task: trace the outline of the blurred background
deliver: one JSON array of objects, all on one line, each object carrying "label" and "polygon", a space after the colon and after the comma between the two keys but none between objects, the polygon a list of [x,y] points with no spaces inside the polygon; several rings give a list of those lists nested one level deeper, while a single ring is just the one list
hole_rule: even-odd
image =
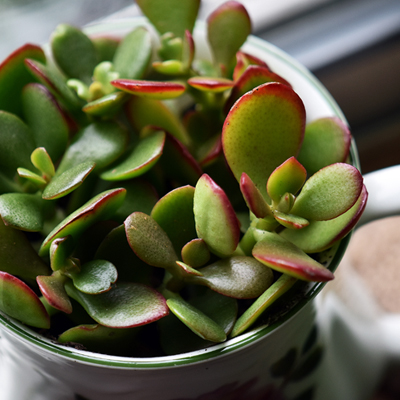
[{"label": "blurred background", "polygon": [[[253,33],[281,48],[309,68],[333,95],[347,118],[359,149],[362,171],[365,173],[400,163],[400,0],[241,0],[248,10],[253,22]],[[123,18],[141,14],[132,0],[0,0],[0,61],[16,48],[28,42],[42,44],[48,40],[50,34],[60,22],[68,22],[81,27],[91,22],[105,18]],[[382,380],[382,386],[370,400],[400,399],[400,367],[394,365]],[[224,0],[202,0],[201,18],[205,18]]]}]

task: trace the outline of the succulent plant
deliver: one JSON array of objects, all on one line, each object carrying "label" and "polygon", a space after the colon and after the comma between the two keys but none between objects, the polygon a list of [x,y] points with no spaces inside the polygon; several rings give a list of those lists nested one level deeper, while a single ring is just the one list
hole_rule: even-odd
[{"label": "succulent plant", "polygon": [[138,5],[154,27],[157,35],[145,25],[136,28],[121,39],[87,36],[82,30],[66,24],[57,27],[46,49],[29,43],[15,51],[0,66],[0,249],[0,311],[64,343],[78,343],[90,350],[127,355],[169,354],[208,346],[241,334],[253,325],[261,314],[300,281],[330,281],[334,274],[317,260],[320,253],[330,248],[351,231],[365,207],[367,195],[360,172],[348,162],[351,137],[348,127],[338,118],[328,117],[306,123],[304,103],[289,83],[263,61],[240,50],[251,30],[250,18],[242,4],[229,0],[210,15],[206,25],[212,60],[196,58],[192,32],[201,0],[137,0]]}]

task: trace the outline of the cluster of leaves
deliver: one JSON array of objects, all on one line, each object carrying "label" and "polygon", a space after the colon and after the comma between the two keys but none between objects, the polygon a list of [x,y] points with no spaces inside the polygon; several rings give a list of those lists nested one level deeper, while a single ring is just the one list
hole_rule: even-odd
[{"label": "cluster of leaves", "polygon": [[[359,171],[347,163],[351,138],[348,128],[338,118],[323,118],[306,125],[305,106],[288,81],[272,71],[265,62],[240,50],[251,29],[249,17],[242,4],[230,0],[211,14],[207,22],[207,34],[213,60],[196,59],[192,32],[201,0],[137,0],[139,6],[159,33],[157,42],[148,28],[140,25],[123,38],[91,37],[71,25],[60,25],[51,37],[49,56],[41,47],[28,44],[15,51],[0,66],[0,249],[0,310],[32,327],[49,329],[62,312],[72,326],[57,337],[61,343],[78,342],[92,350],[126,353],[144,325],[157,321],[165,353],[179,352],[226,340],[247,330],[269,306],[291,288],[297,280],[328,281],[334,274],[308,254],[324,251],[347,234],[358,220],[368,197]],[[248,304],[252,305],[243,312],[239,304]],[[175,340],[181,333],[187,340]]]}]

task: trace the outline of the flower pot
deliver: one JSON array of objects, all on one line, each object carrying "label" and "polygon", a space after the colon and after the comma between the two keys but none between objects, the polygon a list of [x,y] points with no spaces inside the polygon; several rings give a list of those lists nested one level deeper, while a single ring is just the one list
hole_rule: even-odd
[{"label": "flower pot", "polygon": [[[303,283],[287,294],[285,304],[267,313],[262,324],[252,330],[226,342],[198,351],[172,356],[145,358],[129,358],[98,354],[60,345],[4,315],[0,315],[1,332],[2,366],[1,376],[2,384],[1,399],[58,400],[88,399],[93,400],[161,399],[165,400],[224,399],[293,399],[301,395],[311,398],[318,381],[319,365],[323,352],[315,326],[314,297],[324,287],[322,283]],[[270,67],[292,83],[294,89],[302,98],[306,108],[308,121],[329,116],[344,117],[336,103],[325,89],[307,70],[277,48],[255,37],[250,37],[243,50],[267,62]],[[108,33],[118,35],[146,22],[143,18],[92,25],[86,32],[93,35]],[[349,242],[347,237],[320,256],[331,271],[335,270]],[[204,26],[200,25],[195,28],[195,42],[204,46],[197,48],[198,53],[207,54]],[[351,164],[358,166],[356,150],[353,142],[351,150]]]}]

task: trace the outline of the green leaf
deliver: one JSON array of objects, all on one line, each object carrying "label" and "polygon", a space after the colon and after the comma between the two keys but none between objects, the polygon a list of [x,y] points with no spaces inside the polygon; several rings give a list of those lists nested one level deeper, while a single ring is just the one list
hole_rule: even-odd
[{"label": "green leaf", "polygon": [[157,291],[147,286],[139,284],[122,282],[107,292],[96,295],[85,294],[74,287],[72,282],[67,282],[66,289],[68,295],[80,303],[91,317],[97,322],[105,326],[113,328],[128,328],[151,323],[167,315],[168,311],[165,300]]},{"label": "green leaf", "polygon": [[71,275],[74,286],[83,293],[92,294],[97,294],[105,292],[111,289],[111,285],[117,281],[118,275],[117,270],[113,264],[105,260],[93,260],[82,265],[80,272],[73,272]]},{"label": "green leaf", "polygon": [[304,185],[302,190],[296,199],[293,207],[291,213],[305,218],[319,221],[332,219],[342,214],[352,207],[360,196],[363,185],[363,179],[359,171],[354,167],[348,164],[340,163],[336,163],[322,169],[310,177]]},{"label": "green leaf", "polygon": [[170,0],[167,2],[164,0],[138,0],[137,3],[141,10],[150,21],[153,24],[160,34],[171,32],[176,36],[183,38],[186,29],[192,32],[200,4],[200,0]]},{"label": "green leaf", "polygon": [[[38,187],[41,188],[47,185],[47,183],[45,179],[41,176],[27,169],[23,168],[19,168],[18,167],[17,172],[20,177],[24,178],[33,183]],[[17,190],[15,190],[6,190],[9,192],[13,192]]]},{"label": "green leaf", "polygon": [[271,270],[261,263],[251,257],[241,256],[234,256],[216,261],[212,264],[200,269],[202,276],[193,276],[188,279],[189,282],[206,286],[219,293],[230,297],[244,299],[253,298],[257,297],[265,291],[273,282],[273,274]]},{"label": "green leaf", "polygon": [[157,267],[164,268],[168,270],[177,270],[176,262],[178,259],[171,241],[165,232],[152,217],[140,212],[134,212],[126,219],[124,224],[129,244],[138,257],[150,265]]},{"label": "green leaf", "polygon": [[14,228],[26,231],[35,232],[42,231],[44,220],[44,203],[40,197],[35,194],[13,193],[8,193],[0,196],[0,214],[5,224]]},{"label": "green leaf", "polygon": [[160,129],[164,130],[186,145],[189,143],[189,139],[188,134],[179,118],[160,100],[146,98],[134,96],[133,95],[127,104],[127,110],[128,118],[138,133],[145,127],[149,125],[156,126]]},{"label": "green leaf", "polygon": [[266,83],[247,93],[239,99],[226,118],[223,129],[222,138],[223,149],[228,163],[238,182],[243,172],[247,173],[266,199],[268,197],[266,191],[266,184],[271,172],[291,156],[296,156],[300,148],[303,139],[305,122],[305,109],[302,101],[294,91],[285,85],[277,83]]},{"label": "green leaf", "polygon": [[177,295],[168,299],[167,300],[167,304],[170,310],[189,328],[195,333],[202,338],[214,342],[222,342],[226,340],[226,335],[222,327],[209,317],[198,309],[187,302]]},{"label": "green leaf", "polygon": [[231,336],[235,337],[246,331],[249,327],[253,325],[266,309],[285,293],[296,283],[297,279],[288,275],[283,274],[262,294],[254,302],[238,319],[235,324],[232,331]]},{"label": "green leaf", "polygon": [[97,324],[91,324],[89,325],[80,325],[69,329],[61,334],[57,339],[58,342],[64,344],[71,343],[79,343],[88,351],[107,354],[126,356],[128,347],[130,348],[139,330],[133,328],[127,329],[118,329],[110,328]]},{"label": "green leaf", "polygon": [[72,305],[70,300],[64,288],[64,284],[65,278],[57,274],[54,274],[50,276],[37,276],[37,282],[41,292],[44,297],[50,306],[58,310],[68,314],[72,313]]},{"label": "green leaf", "polygon": [[278,234],[264,231],[261,240],[257,242],[252,251],[253,256],[259,261],[273,269],[302,280],[311,281],[328,281],[333,279],[333,273],[313,259],[295,245],[279,236]]},{"label": "green leaf", "polygon": [[55,175],[55,170],[54,165],[47,151],[44,147],[38,147],[32,152],[31,156],[31,160],[34,166],[40,171],[41,171],[46,178],[49,179]]},{"label": "green leaf", "polygon": [[230,1],[223,4],[213,11],[207,20],[207,35],[212,51],[215,62],[219,65],[221,64],[227,69],[234,60],[236,53],[244,43],[251,31],[251,23],[250,18],[244,6],[236,1]]},{"label": "green leaf", "polygon": [[185,186],[173,190],[159,200],[154,207],[151,213],[151,217],[155,220],[166,233],[174,246],[176,254],[180,254],[183,246],[191,240],[197,238],[194,220],[193,206],[194,190],[193,186]]},{"label": "green leaf", "polygon": [[28,169],[34,169],[29,157],[36,147],[32,132],[26,124],[19,118],[16,115],[0,110],[0,165],[15,170],[19,167],[22,167]]},{"label": "green leaf", "polygon": [[160,157],[162,153],[165,141],[165,132],[161,131],[157,131],[141,139],[136,146],[121,159],[118,163],[111,166],[112,167],[101,174],[101,178],[105,180],[110,180],[110,181],[130,179],[141,175],[148,171],[157,161]]},{"label": "green leaf", "polygon": [[365,208],[368,196],[365,186],[364,186],[359,198],[353,206],[349,210],[338,217],[327,221],[311,221],[309,226],[299,230],[286,229],[281,232],[280,235],[287,240],[293,243],[307,253],[316,253],[327,249],[339,240],[346,236],[355,226],[362,214]]},{"label": "green leaf", "polygon": [[271,209],[268,204],[263,197],[261,193],[247,174],[243,173],[240,180],[240,189],[242,193],[247,205],[252,213],[258,218],[264,218],[272,215]]},{"label": "green leaf", "polygon": [[51,49],[55,60],[58,65],[68,77],[79,79],[87,84],[91,83],[92,74],[95,67],[98,63],[97,53],[95,47],[89,38],[79,29],[67,24],[59,24],[51,36]]},{"label": "green leaf", "polygon": [[125,189],[122,188],[103,192],[93,198],[81,207],[71,214],[52,230],[43,242],[39,251],[40,255],[44,255],[49,251],[51,243],[54,239],[66,236],[71,235],[76,242],[86,229],[97,221],[105,220],[111,217],[123,202],[126,193]]},{"label": "green leaf", "polygon": [[20,94],[24,86],[33,80],[31,74],[26,70],[24,62],[26,58],[37,60],[44,63],[46,59],[44,52],[40,47],[32,44],[26,44],[16,50],[5,59],[0,65],[0,110],[2,110],[22,116],[22,107]]},{"label": "green leaf", "polygon": [[313,174],[322,168],[337,162],[346,162],[349,153],[351,141],[351,134],[347,125],[337,117],[326,117],[313,121],[306,126],[303,144],[299,154],[298,159],[306,168],[309,175]]},{"label": "green leaf", "polygon": [[[96,163],[96,170],[102,170],[116,160],[125,150],[128,142],[128,131],[121,125],[112,121],[104,121],[93,123],[81,130],[74,138],[71,144],[68,148],[57,170],[57,176],[78,164],[90,161]],[[96,143],[95,147],[92,143]]]},{"label": "green leaf", "polygon": [[35,140],[36,146],[45,148],[52,160],[57,161],[62,155],[66,149],[69,138],[69,127],[67,119],[56,100],[47,88],[41,84],[34,83],[26,85],[22,92],[22,102],[24,118],[32,131]]},{"label": "green leaf", "polygon": [[48,329],[50,326],[50,319],[48,313],[36,294],[23,282],[17,278],[5,272],[0,272],[0,310],[10,316],[30,326],[44,329]]},{"label": "green leaf", "polygon": [[209,261],[210,257],[210,253],[206,244],[203,239],[196,238],[190,241],[183,246],[181,252],[182,260],[187,264],[194,268],[197,268],[205,265]]},{"label": "green leaf", "polygon": [[126,93],[118,91],[104,96],[96,100],[90,102],[85,105],[82,109],[82,111],[89,115],[99,117],[111,117],[121,110],[122,107],[129,98],[129,95]]},{"label": "green leaf", "polygon": [[114,56],[113,61],[114,68],[119,74],[121,79],[142,79],[144,76],[150,64],[152,53],[152,41],[150,32],[144,27],[138,27],[125,36],[119,45]]},{"label": "green leaf", "polygon": [[267,182],[267,192],[269,196],[274,202],[279,203],[281,199],[286,193],[297,194],[303,185],[307,177],[307,172],[303,166],[293,157],[291,157],[275,169],[271,174]]},{"label": "green leaf", "polygon": [[112,61],[114,57],[116,50],[120,44],[120,40],[117,38],[105,36],[101,36],[97,37],[91,38],[92,42],[96,49],[98,55],[99,63],[105,61]]},{"label": "green leaf", "polygon": [[240,226],[233,208],[228,198],[223,190],[205,173],[199,180],[195,188],[194,203],[194,211],[197,235],[206,242],[210,250],[217,255],[224,257],[231,255],[237,247],[240,236]]},{"label": "green leaf", "polygon": [[1,270],[10,274],[18,276],[23,279],[34,280],[37,275],[45,275],[49,272],[49,268],[39,256],[30,243],[24,232],[5,225],[0,217],[0,238],[1,260]]},{"label": "green leaf", "polygon": [[69,265],[67,260],[71,255],[74,249],[74,242],[71,236],[66,236],[64,237],[59,237],[52,241],[50,248],[50,262],[52,270],[55,271],[62,269],[64,269]]},{"label": "green leaf", "polygon": [[51,180],[51,181],[46,187],[42,194],[43,199],[50,200],[57,199],[65,196],[70,193],[82,184],[83,182],[92,171],[95,167],[95,163],[91,161],[86,161],[71,168]]},{"label": "green leaf", "polygon": [[282,212],[278,211],[274,211],[274,218],[282,225],[287,228],[296,230],[300,229],[304,229],[305,227],[309,226],[310,222],[307,220],[301,217],[291,214],[286,214]]}]

